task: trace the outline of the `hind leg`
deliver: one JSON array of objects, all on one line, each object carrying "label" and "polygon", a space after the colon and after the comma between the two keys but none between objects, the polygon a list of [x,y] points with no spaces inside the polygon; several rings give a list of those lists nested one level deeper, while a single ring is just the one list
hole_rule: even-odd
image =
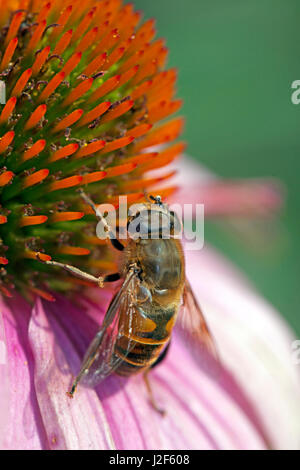
[{"label": "hind leg", "polygon": [[151,384],[149,378],[149,374],[151,370],[163,361],[166,357],[169,349],[170,343],[170,341],[167,346],[160,355],[157,359],[151,366],[151,367],[144,372],[144,379],[148,394],[149,398],[149,401],[151,405],[154,409],[156,411],[163,416],[166,414],[166,411],[158,406],[154,397],[154,396]]}]

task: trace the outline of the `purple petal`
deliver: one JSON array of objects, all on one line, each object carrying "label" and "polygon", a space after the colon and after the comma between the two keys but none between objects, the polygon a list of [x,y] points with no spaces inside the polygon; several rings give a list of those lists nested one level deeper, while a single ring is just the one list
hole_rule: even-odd
[{"label": "purple petal", "polygon": [[[66,394],[72,379],[70,368],[78,370],[80,363],[78,354],[67,334],[53,316],[48,314],[39,298],[33,310],[29,326],[29,339],[34,357],[34,382],[37,398],[43,419],[44,426],[48,439],[49,447],[53,449],[108,449],[115,448],[101,404],[94,390],[82,390],[81,399],[70,399]],[[68,315],[68,311],[60,310],[61,315]]]},{"label": "purple petal", "polygon": [[30,313],[30,307],[20,296],[16,295],[13,299],[8,300],[6,304],[2,303],[3,324],[7,341],[7,360],[9,371],[9,377],[10,393],[8,398],[9,402],[1,402],[0,408],[1,420],[9,408],[9,421],[8,426],[5,426],[5,436],[3,442],[3,448],[8,449],[40,449],[46,447],[46,439],[33,384],[33,369],[32,356],[27,339],[28,335],[28,324]]},{"label": "purple petal", "polygon": [[[220,448],[265,448],[265,444],[256,427],[236,400],[244,395],[236,385],[233,395],[224,390],[224,383],[219,383],[202,371],[185,350],[186,346],[181,344],[180,339],[175,337],[169,359],[152,374],[154,391],[160,404],[167,409],[167,417],[161,418],[149,405],[146,390],[141,376],[132,377],[127,381],[120,377],[114,376],[108,378],[96,389],[106,414],[117,449],[165,449]],[[88,319],[99,318],[99,306],[103,308],[102,298],[104,291],[94,291],[95,302],[81,300],[80,310],[64,299],[49,305],[49,310],[60,322],[71,337],[78,350],[85,350],[83,337],[84,331],[88,331],[90,339],[97,330],[97,324]],[[83,387],[80,386],[75,399],[83,400]],[[210,386],[209,392],[204,394],[208,382]],[[69,315],[61,315],[62,311],[67,311]],[[231,415],[235,418],[230,427]],[[194,378],[192,387],[188,382]]]},{"label": "purple petal", "polygon": [[251,400],[262,423],[274,447],[278,449],[294,449],[299,447],[300,425],[300,407],[299,403],[300,389],[300,379],[299,370],[292,362],[291,351],[291,345],[295,337],[283,320],[271,306],[256,294],[238,271],[223,258],[208,248],[198,252],[186,252],[188,276],[216,339],[220,352],[221,360],[234,375],[241,386],[247,391],[247,395]]},{"label": "purple petal", "polygon": [[0,449],[4,448],[4,439],[6,431],[6,427],[9,421],[9,406],[6,406],[9,404],[10,396],[9,390],[10,386],[9,379],[9,370],[7,352],[7,347],[6,338],[4,330],[4,324],[2,310],[3,312],[3,305],[1,299],[0,322],[0,385],[0,410],[1,415],[0,426]]}]

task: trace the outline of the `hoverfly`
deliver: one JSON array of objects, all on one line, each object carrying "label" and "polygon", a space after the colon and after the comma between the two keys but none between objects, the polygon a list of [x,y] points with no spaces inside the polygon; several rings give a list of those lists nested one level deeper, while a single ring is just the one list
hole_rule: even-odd
[{"label": "hoverfly", "polygon": [[[177,317],[190,316],[196,325],[192,334],[216,357],[215,345],[203,315],[185,275],[185,261],[181,243],[176,236],[181,230],[181,224],[176,214],[169,210],[168,206],[162,203],[160,196],[150,196],[149,201],[143,205],[143,209],[137,213],[128,217],[127,230],[130,231],[130,223],[135,223],[138,235],[131,238],[126,247],[114,236],[104,217],[90,198],[82,190],[81,195],[84,201],[91,206],[106,228],[112,245],[121,252],[120,272],[102,277],[96,277],[69,265],[52,261],[45,261],[50,265],[61,267],[76,276],[95,283],[102,287],[105,282],[111,282],[122,279],[123,283],[111,301],[100,329],[92,341],[85,355],[79,372],[68,394],[72,398],[80,381],[91,387],[95,386],[112,373],[125,376],[143,372],[151,404],[157,411],[162,412],[155,403],[148,378],[148,372],[161,362],[166,357],[172,333]],[[159,223],[154,226],[150,223],[153,212],[159,214]],[[168,229],[170,236],[163,238],[164,229]],[[184,312],[179,309],[184,306]]]}]

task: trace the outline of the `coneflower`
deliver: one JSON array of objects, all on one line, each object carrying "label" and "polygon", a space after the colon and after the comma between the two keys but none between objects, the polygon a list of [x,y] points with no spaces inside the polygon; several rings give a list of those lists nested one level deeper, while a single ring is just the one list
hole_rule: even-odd
[{"label": "coneflower", "polygon": [[[129,379],[112,375],[95,389],[79,387],[76,398],[70,401],[66,393],[92,338],[98,329],[113,294],[112,288],[85,289],[81,281],[38,261],[65,261],[92,273],[114,272],[112,252],[95,234],[95,216],[78,195],[82,186],[96,203],[118,204],[118,195],[128,195],[129,204],[144,198],[144,190],[162,185],[162,189],[155,189],[163,197],[172,194],[174,187],[168,187],[168,179],[175,171],[169,168],[155,176],[147,172],[168,165],[183,149],[183,144],[175,142],[183,127],[183,118],[165,119],[180,108],[181,101],[174,98],[176,70],[164,70],[167,52],[164,42],[156,39],[153,20],[141,23],[141,15],[120,0],[32,0],[0,0],[0,77],[6,88],[6,103],[0,107],[1,208],[0,215],[0,261],[1,265],[0,326],[0,449],[255,449],[296,447],[299,440],[299,378],[289,359],[291,336],[269,308],[242,282],[240,274],[208,249],[187,254],[187,274],[214,330],[222,359],[222,365],[212,362],[209,369],[200,356],[203,351],[193,342],[196,350],[190,351],[179,330],[174,332],[170,353],[163,365],[154,370],[152,377],[156,400],[168,411],[164,418],[150,406],[146,388],[140,375]],[[223,184],[197,185],[204,178],[201,171],[185,162],[179,172],[178,183],[183,188],[177,197],[182,202],[203,199],[211,214],[228,213],[233,209],[235,214],[254,213],[253,206],[260,202],[267,211],[280,203],[276,187],[264,192],[264,184],[255,184],[245,193],[242,185],[232,188]],[[72,292],[72,300],[56,291]],[[280,405],[274,414],[273,395]],[[253,190],[257,198],[249,204]]]},{"label": "coneflower", "polygon": [[[0,1],[0,78],[5,85],[7,102],[0,109],[0,152],[1,156],[0,185],[0,234],[1,292],[8,297],[15,287],[28,297],[37,294],[50,300],[50,291],[68,290],[78,282],[62,272],[53,277],[53,271],[35,259],[39,251],[42,259],[64,261],[91,271],[101,272],[111,269],[110,251],[95,236],[95,218],[79,196],[78,189],[84,187],[96,203],[108,202],[117,205],[118,195],[127,195],[131,203],[144,197],[144,190],[174,174],[170,173],[156,179],[142,178],[145,172],[168,164],[183,150],[183,143],[173,143],[159,153],[147,152],[147,148],[175,140],[181,132],[184,120],[177,118],[162,124],[158,123],[181,108],[181,100],[175,99],[176,69],[164,70],[168,51],[163,40],[157,38],[153,19],[141,23],[141,14],[133,9],[132,4],[123,5],[121,0],[84,1],[74,0],[31,1]],[[162,192],[163,197],[173,191],[170,188]]]}]

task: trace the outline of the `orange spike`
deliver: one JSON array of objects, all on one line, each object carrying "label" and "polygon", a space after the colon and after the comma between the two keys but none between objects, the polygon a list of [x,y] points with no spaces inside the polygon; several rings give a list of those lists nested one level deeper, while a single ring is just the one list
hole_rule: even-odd
[{"label": "orange spike", "polygon": [[40,257],[40,260],[45,261],[49,261],[52,259],[51,256],[43,253],[31,251],[32,250],[26,250],[23,254],[23,256],[24,258],[38,260]]},{"label": "orange spike", "polygon": [[3,224],[7,222],[7,217],[3,215],[0,215],[0,224]]},{"label": "orange spike", "polygon": [[119,48],[115,48],[111,54],[108,57],[105,64],[104,63],[103,70],[105,71],[109,70],[112,66],[120,60],[124,54],[125,50],[125,47],[121,47]]},{"label": "orange spike", "polygon": [[116,196],[112,197],[109,201],[110,204],[115,205],[115,207],[117,207],[119,203],[119,197],[121,197],[126,196],[127,200],[127,204],[129,205],[144,199],[145,198],[145,194],[143,192],[139,192],[137,193],[123,194]]},{"label": "orange spike", "polygon": [[72,255],[79,256],[83,256],[88,255],[90,254],[90,250],[86,248],[72,246],[68,246],[64,245],[66,246],[60,246],[57,251],[60,254]]},{"label": "orange spike", "polygon": [[35,76],[38,74],[45,63],[47,59],[51,49],[50,46],[47,46],[39,52],[36,56],[35,61],[32,67],[32,75]]},{"label": "orange spike", "polygon": [[140,64],[144,55],[144,50],[140,50],[132,55],[132,56],[123,63],[119,70],[120,73],[123,73],[133,66]]},{"label": "orange spike", "polygon": [[166,47],[162,47],[157,56],[157,60],[158,68],[163,68],[166,64],[167,59],[169,51],[170,50]]},{"label": "orange spike", "polygon": [[153,81],[154,80],[150,79],[146,81],[142,83],[142,84],[135,88],[131,94],[132,99],[136,101],[139,98],[147,93],[153,82]]},{"label": "orange spike", "polygon": [[165,143],[176,139],[181,133],[183,129],[184,123],[184,119],[180,117],[166,123],[154,130],[152,132],[145,136],[145,138],[136,143],[134,147],[134,151],[139,151],[145,148]]},{"label": "orange spike", "polygon": [[97,152],[102,149],[105,145],[107,143],[103,140],[98,140],[87,144],[80,149],[76,154],[74,158],[77,159],[90,155]]},{"label": "orange spike", "polygon": [[103,102],[97,106],[89,112],[85,114],[79,122],[77,127],[81,127],[87,124],[88,124],[101,116],[105,113],[112,103],[108,102]]},{"label": "orange spike", "polygon": [[29,42],[25,51],[25,55],[33,52],[35,48],[40,40],[45,30],[46,26],[46,20],[43,20],[42,22],[38,24]]},{"label": "orange spike", "polygon": [[125,136],[131,136],[135,138],[136,138],[140,137],[149,132],[153,126],[151,125],[153,124],[142,124],[130,129],[126,132]]},{"label": "orange spike", "polygon": [[54,191],[69,188],[75,186],[81,183],[82,181],[82,176],[78,175],[70,177],[60,180],[58,180],[50,184],[50,191]]},{"label": "orange spike", "polygon": [[98,27],[95,27],[87,33],[82,39],[79,43],[76,49],[76,52],[83,52],[87,50],[95,41],[98,33]]},{"label": "orange spike", "polygon": [[101,180],[106,177],[106,171],[99,171],[95,172],[83,175],[83,178],[82,183],[83,185],[96,182]]},{"label": "orange spike", "polygon": [[149,109],[148,116],[150,123],[154,123],[165,118],[170,115],[176,112],[181,108],[182,104],[182,100],[177,100],[170,102],[162,101],[158,103],[155,103],[153,107]]},{"label": "orange spike", "polygon": [[117,75],[112,77],[107,80],[97,89],[95,91],[90,97],[88,100],[88,104],[89,103],[96,101],[109,93],[118,87],[121,77],[121,75]]},{"label": "orange spike", "polygon": [[[72,4],[76,7],[73,8],[73,12],[71,18],[70,17],[70,22],[75,23],[81,18],[84,12],[88,7],[89,9],[89,2],[90,4],[91,0],[85,0],[84,2],[79,0],[72,0]],[[76,1],[76,5],[75,3]]]},{"label": "orange spike", "polygon": [[150,153],[144,153],[130,157],[127,159],[126,160],[127,163],[132,162],[132,163],[136,163],[138,165],[142,165],[140,164],[146,163],[152,159],[158,156],[160,154],[157,152],[152,152]]},{"label": "orange spike", "polygon": [[126,83],[134,77],[137,73],[139,69],[139,65],[137,65],[133,67],[126,72],[122,74],[120,80],[119,85],[120,87]]},{"label": "orange spike", "polygon": [[107,142],[104,148],[101,152],[102,154],[106,154],[118,149],[126,146],[133,142],[134,138],[135,137],[131,137],[127,136],[129,137],[124,137],[113,141],[111,142]]},{"label": "orange spike", "polygon": [[186,147],[184,143],[180,142],[168,148],[163,152],[159,154],[156,158],[151,160],[151,161],[146,163],[140,167],[141,172],[149,171],[158,168],[165,166],[172,162],[175,158],[182,154]]},{"label": "orange spike", "polygon": [[91,87],[93,83],[93,77],[89,79],[83,80],[76,88],[72,89],[72,90],[67,98],[63,101],[62,106],[63,107],[65,107],[73,103],[87,92]]},{"label": "orange spike", "polygon": [[57,212],[50,217],[49,222],[54,223],[69,221],[78,220],[85,216],[84,212]]},{"label": "orange spike", "polygon": [[131,162],[129,163],[123,164],[118,166],[107,168],[105,170],[106,174],[106,178],[109,178],[122,175],[125,174],[127,174],[133,171],[137,166],[137,164],[133,162]]},{"label": "orange spike", "polygon": [[105,52],[100,54],[84,69],[83,74],[89,76],[90,76],[98,71],[102,66],[106,60],[107,58],[107,53]]},{"label": "orange spike", "polygon": [[117,29],[113,29],[113,30],[107,33],[100,42],[93,53],[93,54],[97,55],[101,53],[109,50],[119,41],[120,37],[119,33]]},{"label": "orange spike", "polygon": [[149,45],[145,51],[145,53],[143,57],[143,64],[147,62],[151,62],[152,60],[157,58],[157,56],[161,50],[164,46],[164,40],[162,39],[158,39]]},{"label": "orange spike", "polygon": [[34,143],[31,148],[24,152],[22,159],[23,161],[24,162],[32,158],[37,155],[44,149],[46,144],[46,140],[42,139]]},{"label": "orange spike", "polygon": [[43,290],[32,286],[30,285],[28,285],[29,290],[31,291],[38,296],[48,301],[55,302],[56,300],[51,294],[46,291]]},{"label": "orange spike", "polygon": [[8,263],[8,259],[4,257],[0,257],[0,264],[5,265],[9,264]]},{"label": "orange spike", "polygon": [[38,215],[40,216],[22,216],[20,220],[20,227],[22,227],[34,225],[38,225],[44,223],[48,220],[48,217],[43,215]]},{"label": "orange spike", "polygon": [[8,32],[7,33],[5,41],[5,45],[7,45],[11,40],[12,39],[17,36],[18,31],[22,21],[23,21],[24,13],[23,11],[17,11],[14,15],[11,21]]},{"label": "orange spike", "polygon": [[152,127],[153,127],[152,124],[140,124],[140,125],[133,127],[126,132],[125,136],[130,136],[135,138],[140,137],[141,137],[149,132]]},{"label": "orange spike", "polygon": [[172,177],[176,174],[176,171],[172,171],[161,177],[152,178],[146,179],[142,179],[134,180],[123,182],[121,184],[122,190],[131,191],[136,190],[142,188],[148,188],[164,181],[171,178]]},{"label": "orange spike", "polygon": [[14,96],[18,96],[21,94],[25,87],[32,74],[32,69],[28,69],[24,71],[19,79],[16,84],[11,93]]},{"label": "orange spike", "polygon": [[4,171],[0,176],[0,187],[4,186],[10,182],[14,175],[14,173],[10,171]]},{"label": "orange spike", "polygon": [[23,181],[23,188],[25,189],[43,181],[49,174],[49,170],[47,169],[42,169],[30,175],[25,177]]},{"label": "orange spike", "polygon": [[133,99],[129,99],[120,103],[107,112],[101,121],[102,124],[106,122],[108,122],[119,117],[127,112],[133,107],[134,103]]},{"label": "orange spike", "polygon": [[29,130],[36,126],[41,119],[42,119],[45,114],[47,110],[47,106],[44,104],[39,106],[35,109],[35,110],[31,115],[24,127],[25,130]]},{"label": "orange spike", "polygon": [[155,21],[152,19],[150,19],[144,23],[138,30],[128,51],[128,55],[131,55],[138,50],[140,50],[143,46],[151,41],[155,35],[155,27],[154,29]]},{"label": "orange spike", "polygon": [[65,78],[65,74],[64,72],[60,72],[56,74],[46,86],[40,96],[38,100],[38,102],[41,102],[46,101],[47,98],[52,94]]},{"label": "orange spike", "polygon": [[0,66],[0,71],[4,70],[8,65],[11,60],[17,46],[18,42],[18,38],[16,37],[12,39],[11,40],[6,48]]},{"label": "orange spike", "polygon": [[8,131],[0,140],[0,154],[6,151],[9,145],[10,145],[14,138],[15,133],[13,132],[15,131]]},{"label": "orange spike", "polygon": [[59,24],[59,26],[53,29],[52,33],[50,37],[49,42],[51,43],[63,32],[64,28],[66,25],[72,12],[72,5],[70,5],[65,9],[63,10],[58,19],[57,24]]},{"label": "orange spike", "polygon": [[80,146],[76,143],[72,143],[59,149],[53,153],[50,157],[48,161],[51,163],[52,163],[59,160],[71,155],[76,152],[79,147]]},{"label": "orange spike", "polygon": [[53,55],[60,55],[63,53],[70,43],[72,36],[73,31],[70,29],[61,37],[56,46],[53,52]]},{"label": "orange spike", "polygon": [[88,12],[84,17],[81,22],[77,27],[73,38],[73,39],[74,44],[79,38],[83,36],[89,27],[93,19],[94,14],[95,12],[95,8],[94,8]]},{"label": "orange spike", "polygon": [[69,127],[79,120],[82,116],[83,114],[83,110],[81,109],[77,109],[68,115],[64,118],[53,128],[52,133],[56,133]]},{"label": "orange spike", "polygon": [[67,62],[60,73],[65,75],[66,78],[75,68],[76,68],[80,61],[82,56],[82,52],[77,52],[73,54]]},{"label": "orange spike", "polygon": [[48,2],[41,8],[38,16],[36,20],[36,23],[40,23],[46,19],[47,18],[51,8],[51,2]]},{"label": "orange spike", "polygon": [[17,98],[15,97],[11,97],[7,102],[4,107],[1,113],[0,118],[0,125],[1,125],[8,120],[14,109],[17,101]]},{"label": "orange spike", "polygon": [[156,74],[158,66],[156,58],[151,61],[146,63],[141,66],[139,71],[133,80],[132,83],[133,86],[138,84],[147,79],[149,79],[149,77],[153,77]]}]

